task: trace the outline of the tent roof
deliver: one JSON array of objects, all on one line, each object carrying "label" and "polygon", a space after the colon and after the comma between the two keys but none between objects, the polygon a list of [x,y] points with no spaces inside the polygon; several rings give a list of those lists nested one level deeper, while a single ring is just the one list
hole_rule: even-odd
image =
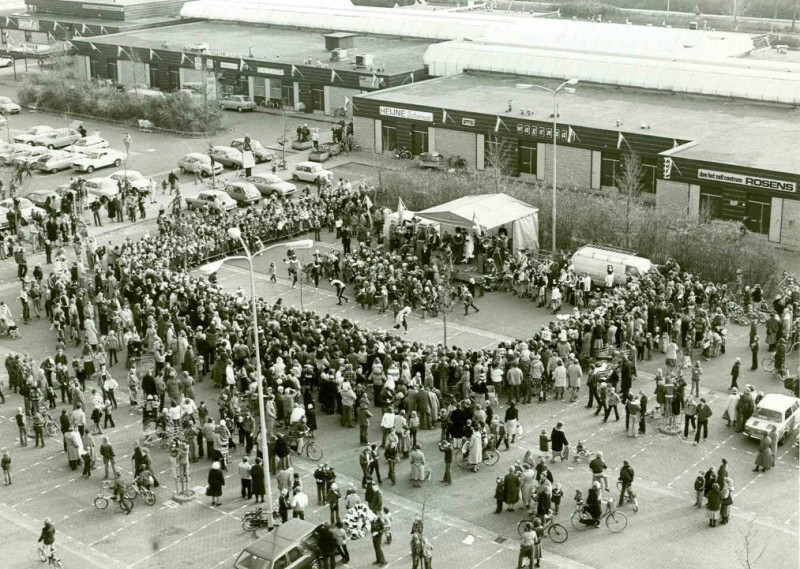
[{"label": "tent roof", "polygon": [[432,207],[417,213],[418,217],[438,222],[447,225],[472,227],[473,223],[473,217],[477,217],[478,222],[489,230],[525,217],[538,212],[538,208],[532,206],[505,194],[494,194],[472,195],[463,197],[447,203]]}]

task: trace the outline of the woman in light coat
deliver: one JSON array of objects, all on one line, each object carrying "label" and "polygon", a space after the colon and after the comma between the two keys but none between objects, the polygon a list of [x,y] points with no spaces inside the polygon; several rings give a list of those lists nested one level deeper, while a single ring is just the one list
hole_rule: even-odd
[{"label": "woman in light coat", "polygon": [[76,427],[74,427],[64,435],[67,447],[68,461],[71,469],[75,470],[81,462],[82,456],[85,452],[82,439]]},{"label": "woman in light coat", "polygon": [[737,407],[739,402],[740,396],[738,392],[738,389],[734,387],[732,389],[727,402],[726,409],[727,414],[728,412],[727,426],[736,425],[737,413]]},{"label": "woman in light coat", "polygon": [[534,484],[536,473],[529,463],[523,463],[523,468],[521,476],[521,491],[522,501],[526,508],[530,508],[534,488]]},{"label": "woman in light coat", "polygon": [[419,445],[414,445],[414,446],[411,452],[410,461],[411,471],[410,476],[413,483],[414,487],[420,487],[425,478],[425,459],[424,455],[420,449]]},{"label": "woman in light coat", "polygon": [[469,464],[472,468],[473,472],[478,472],[478,465],[482,462],[483,454],[482,437],[479,429],[474,429],[470,437],[469,452],[469,456],[468,460]]}]

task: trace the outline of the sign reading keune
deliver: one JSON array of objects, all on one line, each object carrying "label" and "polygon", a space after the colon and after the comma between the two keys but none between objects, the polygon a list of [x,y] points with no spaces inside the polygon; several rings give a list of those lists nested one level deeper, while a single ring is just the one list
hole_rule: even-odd
[{"label": "sign reading keune", "polygon": [[380,106],[379,111],[380,115],[399,118],[429,122],[433,122],[434,120],[433,113],[413,110]]},{"label": "sign reading keune", "polygon": [[719,182],[725,182],[755,188],[761,188],[795,193],[797,189],[796,183],[787,181],[770,179],[761,177],[744,175],[703,169],[699,169],[697,178]]}]

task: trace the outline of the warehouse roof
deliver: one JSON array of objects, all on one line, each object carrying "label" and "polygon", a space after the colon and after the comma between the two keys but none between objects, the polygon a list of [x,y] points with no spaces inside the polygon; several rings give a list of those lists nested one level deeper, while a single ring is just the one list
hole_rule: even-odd
[{"label": "warehouse roof", "polygon": [[756,60],[749,58],[730,58],[713,61],[602,54],[594,51],[582,52],[572,48],[544,49],[466,41],[452,41],[431,45],[423,57],[431,75],[437,76],[458,74],[466,70],[521,74],[562,80],[573,77],[588,82],[697,94],[739,98],[796,105],[800,103],[800,67],[790,62]]},{"label": "warehouse roof", "polygon": [[[301,30],[267,26],[245,25],[229,22],[208,22],[204,21],[173,26],[167,31],[163,29],[141,30],[85,39],[96,45],[107,44],[142,48],[165,49],[189,52],[199,42],[207,44],[209,52],[248,59],[300,65],[306,60],[311,60],[311,65],[317,65],[318,61],[340,71],[354,69],[354,58],[340,62],[330,62],[330,52],[325,50],[325,38],[320,30]],[[386,74],[394,74],[413,71],[424,67],[422,57],[430,41],[379,36],[359,35],[355,39],[356,52],[374,54],[374,68],[383,67]]]},{"label": "warehouse roof", "polygon": [[[800,154],[793,149],[800,138],[800,110],[758,103],[613,87],[584,83],[576,86],[574,94],[559,94],[559,122],[567,125],[645,134],[699,142],[697,146],[676,154],[676,158],[684,157],[800,175]],[[518,117],[522,108],[532,109],[531,120],[551,121],[553,98],[549,93],[536,89],[520,89],[518,84],[540,83],[545,86],[556,87],[550,79],[537,80],[526,76],[482,73],[470,73],[435,79],[383,90],[358,96],[370,100],[496,115],[507,122]],[[506,112],[509,99],[513,101],[513,112]],[[640,130],[642,123],[650,126],[648,130]],[[622,127],[615,126],[617,119],[622,121]]]}]

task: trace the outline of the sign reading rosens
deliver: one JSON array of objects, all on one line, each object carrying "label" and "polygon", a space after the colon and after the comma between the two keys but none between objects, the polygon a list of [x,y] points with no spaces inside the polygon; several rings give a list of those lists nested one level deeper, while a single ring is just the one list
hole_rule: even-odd
[{"label": "sign reading rosens", "polygon": [[761,188],[794,193],[797,189],[796,183],[787,181],[752,176],[748,176],[732,173],[715,171],[711,170],[699,169],[697,177],[701,179],[720,182],[725,182],[755,188]]},{"label": "sign reading rosens", "polygon": [[434,122],[433,112],[426,112],[407,109],[379,106],[379,114],[383,116],[414,120],[428,122]]}]

